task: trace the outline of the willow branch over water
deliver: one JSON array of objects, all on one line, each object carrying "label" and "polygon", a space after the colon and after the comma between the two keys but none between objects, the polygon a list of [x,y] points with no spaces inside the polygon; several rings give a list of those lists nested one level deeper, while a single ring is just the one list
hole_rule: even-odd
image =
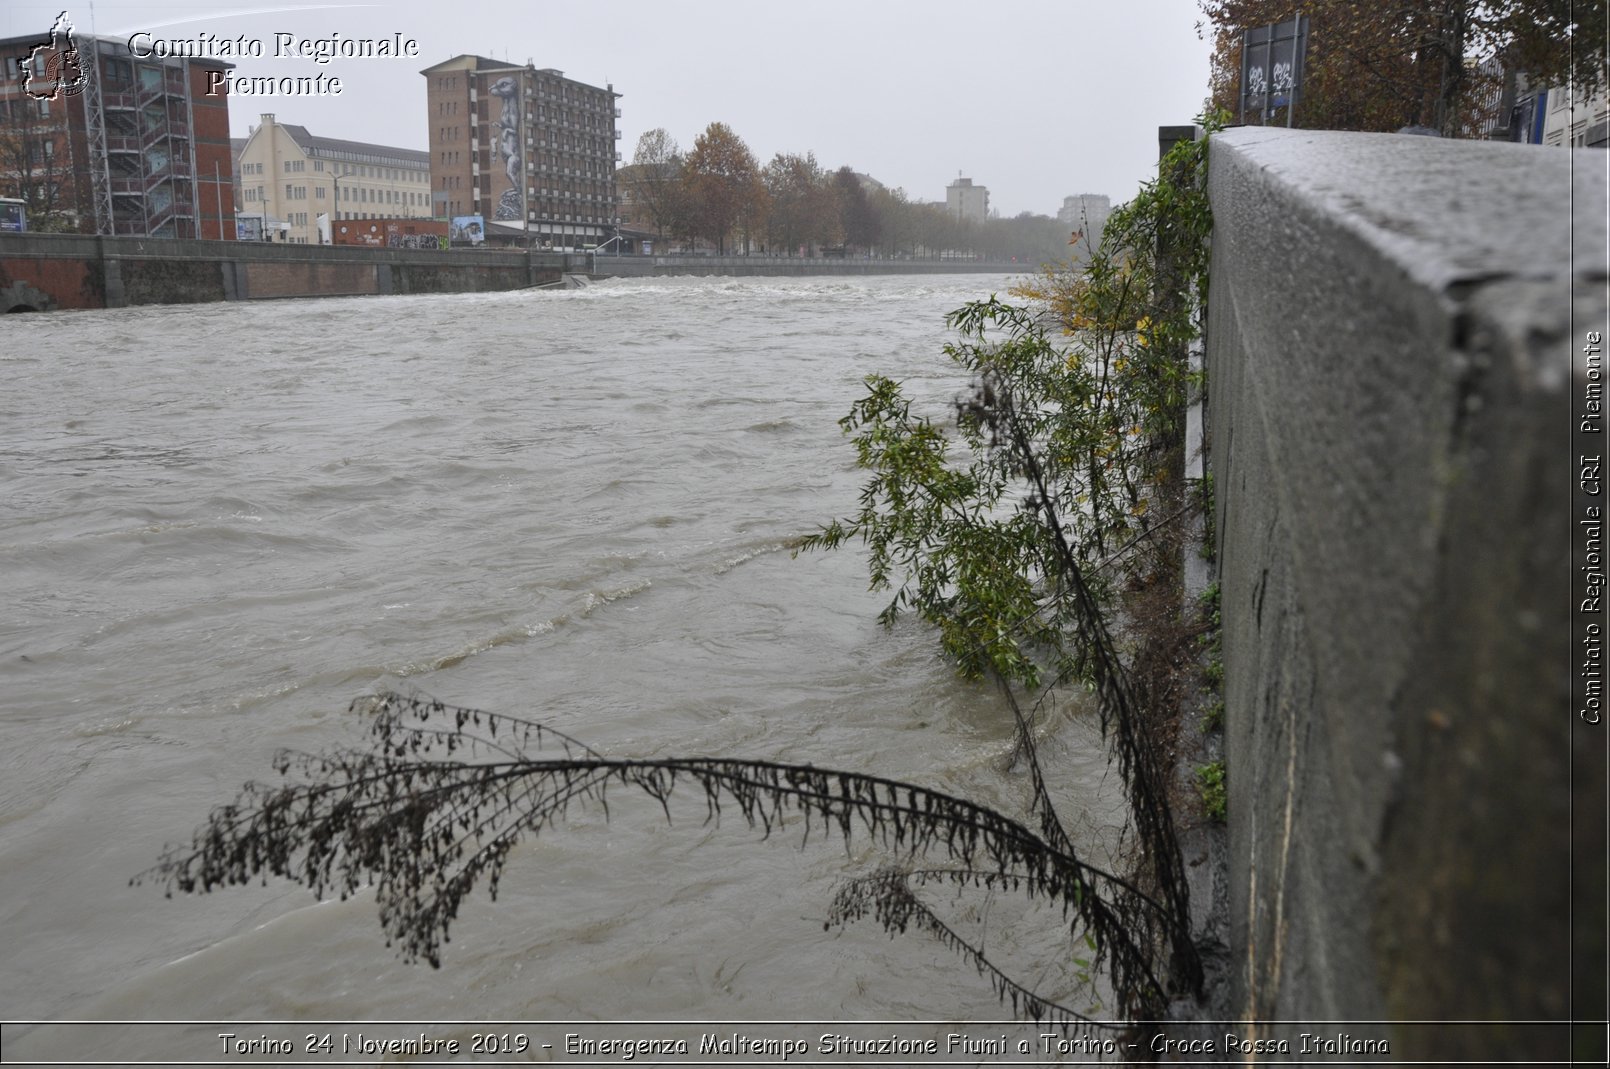
[{"label": "willow branch over water", "polygon": [[495,900],[512,848],[562,825],[574,806],[595,805],[607,816],[617,789],[634,788],[672,818],[671,799],[679,787],[703,797],[706,825],[731,812],[766,836],[785,828],[852,839],[860,833],[890,853],[896,867],[844,885],[830,913],[830,923],[844,925],[870,913],[891,932],[915,925],[965,955],[1014,1006],[1044,1020],[1068,1024],[1080,1015],[1013,982],[915,898],[899,866],[934,856],[955,865],[951,883],[1013,890],[1060,905],[1074,935],[1088,935],[1119,991],[1142,992],[1151,1003],[1163,990],[1132,933],[1152,931],[1161,908],[1136,886],[1077,857],[1064,835],[1047,836],[1000,812],[945,792],[865,773],[770,761],[704,757],[640,759],[607,756],[540,722],[384,692],[352,703],[369,721],[369,746],[314,754],[282,752],[275,762],[283,784],[247,783],[234,803],[217,808],[186,846],[168,848],[155,866],[130,882],[159,882],[171,893],[202,893],[276,876],[303,884],[319,896],[345,897],[373,884],[384,934],[406,959],[439,964],[465,897],[482,882]]}]

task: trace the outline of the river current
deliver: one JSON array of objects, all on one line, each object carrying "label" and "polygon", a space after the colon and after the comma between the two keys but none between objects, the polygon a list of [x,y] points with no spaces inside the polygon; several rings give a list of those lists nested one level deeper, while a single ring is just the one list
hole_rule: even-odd
[{"label": "river current", "polygon": [[[943,420],[965,381],[942,353],[944,312],[1005,286],[999,276],[604,281],[578,291],[244,303],[9,317],[0,328],[0,562],[5,610],[0,616],[0,1017],[40,1021],[992,1020],[1008,1012],[973,969],[917,932],[893,941],[872,923],[823,931],[834,883],[881,860],[872,844],[753,833],[735,815],[706,827],[701,802],[670,827],[652,802],[625,793],[514,852],[497,901],[469,899],[439,969],[404,963],[384,943],[371,895],[326,904],[283,881],[189,898],[127,883],[251,779],[272,779],[273,753],[361,743],[351,699],[384,686],[542,719],[612,755],[744,755],[856,769],[912,780],[1023,812],[1029,784],[1009,768],[1011,714],[993,691],[956,680],[919,624],[880,628],[860,548],[792,557],[798,537],[855,508],[861,476],[838,424],[872,371],[903,380],[923,411]],[[1116,786],[1089,714],[1064,704],[1044,721],[1042,748],[1068,824],[1100,856],[1120,820]],[[1074,999],[1068,931],[1057,923],[1012,925],[1005,894],[955,905],[1026,982]],[[48,1057],[165,1057],[171,1036],[130,1024]]]}]

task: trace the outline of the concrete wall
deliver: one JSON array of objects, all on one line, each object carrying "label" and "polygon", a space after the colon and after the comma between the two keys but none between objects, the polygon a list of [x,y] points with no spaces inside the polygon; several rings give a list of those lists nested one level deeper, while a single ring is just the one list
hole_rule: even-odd
[{"label": "concrete wall", "polygon": [[754,257],[624,257],[482,249],[423,250],[335,246],[25,234],[0,236],[0,314],[19,307],[37,311],[262,298],[497,291],[558,284],[573,274],[631,277],[679,275],[835,275],[1026,272],[1028,265],[957,261],[845,260]]},{"label": "concrete wall", "polygon": [[[1215,478],[1223,624],[1234,1003],[1249,1020],[1561,1020],[1569,1015],[1572,894],[1570,645],[1571,409],[1576,336],[1605,326],[1605,154],[1430,138],[1243,128],[1211,141],[1210,185],[1215,221],[1208,336],[1210,468]],[[1390,1027],[1392,1056],[1530,1058],[1563,1057],[1523,1026],[1484,1028]]]},{"label": "concrete wall", "polygon": [[235,242],[93,237],[76,235],[0,234],[0,314],[22,305],[38,310],[114,307],[129,305],[334,295],[494,291],[558,283],[566,272],[585,271],[588,257],[550,253],[461,249],[436,251]]}]

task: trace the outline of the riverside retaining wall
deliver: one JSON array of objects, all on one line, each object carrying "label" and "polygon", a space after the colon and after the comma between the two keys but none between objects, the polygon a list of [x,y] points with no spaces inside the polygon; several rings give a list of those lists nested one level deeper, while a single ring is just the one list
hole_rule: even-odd
[{"label": "riverside retaining wall", "polygon": [[674,275],[837,275],[1029,272],[1028,265],[961,261],[822,259],[754,257],[627,257],[534,251],[479,249],[423,250],[43,234],[0,234],[0,313],[249,299],[347,295],[377,295],[496,291],[562,284],[568,276],[656,277]]},{"label": "riverside retaining wall", "polygon": [[0,311],[76,309],[248,299],[344,295],[375,295],[508,290],[560,283],[567,272],[586,272],[589,258],[582,255],[515,251],[459,249],[439,251],[72,235],[0,234]]},{"label": "riverside retaining wall", "polygon": [[[1215,485],[1225,676],[1233,1004],[1250,1020],[1561,1022],[1571,1017],[1572,951],[1580,1016],[1603,1019],[1603,915],[1579,906],[1604,902],[1603,730],[1583,726],[1571,706],[1572,401],[1586,389],[1572,361],[1586,331],[1606,328],[1604,153],[1402,136],[1243,128],[1218,134],[1210,144],[1210,187],[1215,220],[1207,349],[1209,462]],[[1391,1058],[1562,1059],[1562,1028],[1391,1025]],[[1573,822],[1584,862],[1572,870]],[[1269,1026],[1269,1036],[1317,1029]]]}]

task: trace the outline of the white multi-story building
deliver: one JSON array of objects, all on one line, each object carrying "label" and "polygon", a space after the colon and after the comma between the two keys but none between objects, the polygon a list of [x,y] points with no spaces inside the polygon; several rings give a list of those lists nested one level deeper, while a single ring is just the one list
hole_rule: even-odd
[{"label": "white multi-story building", "polygon": [[278,124],[273,113],[264,113],[239,151],[237,163],[237,209],[243,216],[262,216],[265,233],[289,242],[316,244],[329,242],[329,221],[342,219],[431,218],[429,153],[421,151],[315,136],[299,125]]},{"label": "white multi-story building", "polygon": [[957,220],[981,223],[988,218],[988,187],[973,184],[972,179],[960,176],[947,187],[946,207],[950,215]]}]

